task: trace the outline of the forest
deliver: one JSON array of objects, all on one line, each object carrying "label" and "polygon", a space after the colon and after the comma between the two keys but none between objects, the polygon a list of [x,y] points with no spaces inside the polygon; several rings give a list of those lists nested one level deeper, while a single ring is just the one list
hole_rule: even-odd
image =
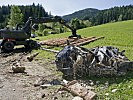
[{"label": "forest", "polygon": [[[132,20],[133,18],[133,5],[128,5],[126,6],[114,7],[107,9],[101,10],[89,8],[75,12],[75,13],[68,15],[62,16],[62,18],[69,22],[69,23],[73,28],[80,29],[92,26],[99,25],[107,23],[128,20]],[[18,6],[20,10],[20,11],[23,15],[22,20],[23,23],[25,23],[29,17],[36,17],[34,18],[41,17],[45,17],[52,16],[50,12],[49,15],[47,11],[46,12],[43,6],[39,4],[35,5],[34,3],[31,5],[23,6]],[[3,28],[7,26],[10,19],[11,13],[11,11],[12,5],[4,6],[4,5],[0,7],[0,28]],[[57,23],[54,23],[50,24],[46,24],[49,26],[53,29],[52,32],[53,33],[62,33],[68,31],[67,29]],[[50,30],[45,30],[44,32],[44,29],[46,25],[42,26],[44,25],[42,24],[39,29],[42,29],[36,33],[42,35],[42,33],[46,34]]]},{"label": "forest", "polygon": [[[19,7],[19,8],[24,16],[23,17],[23,22],[26,22],[29,17],[45,17],[49,16],[48,13],[49,12],[46,12],[44,8],[43,9],[42,5],[38,4],[39,5],[35,5],[34,2],[32,5],[22,6],[24,5],[20,6]],[[1,6],[0,7],[0,28],[2,28],[6,27],[6,26],[8,22],[10,17],[11,9],[12,6],[8,5],[9,6],[3,6],[5,5]]]},{"label": "forest", "polygon": [[88,20],[92,23],[93,27],[95,25],[106,24],[104,23],[114,22],[128,20],[132,20],[133,18],[133,5],[126,5],[128,6],[113,7],[108,9],[100,10],[92,8],[88,8],[81,10],[75,12],[71,14],[63,16],[64,19],[69,21],[74,18],[77,18],[81,20]]},{"label": "forest", "polygon": [[93,25],[98,25],[107,23],[112,22],[123,21],[128,20],[132,20],[133,18],[133,5],[129,5],[127,6],[115,7],[108,9],[102,10],[98,13],[97,14],[97,15],[91,18],[87,17],[84,18],[84,20],[88,20],[87,19],[91,21]]}]

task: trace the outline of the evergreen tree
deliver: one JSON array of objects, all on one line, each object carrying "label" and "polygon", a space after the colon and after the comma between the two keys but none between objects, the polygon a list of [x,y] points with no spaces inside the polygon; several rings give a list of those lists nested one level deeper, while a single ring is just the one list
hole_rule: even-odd
[{"label": "evergreen tree", "polygon": [[11,9],[10,18],[8,24],[10,28],[12,28],[16,26],[18,24],[22,23],[23,17],[23,13],[22,15],[21,11],[18,6],[12,6]]},{"label": "evergreen tree", "polygon": [[120,15],[118,19],[118,21],[122,21],[123,18],[122,17],[124,16]]},{"label": "evergreen tree", "polygon": [[80,22],[78,18],[74,18],[76,19],[72,19],[71,22],[71,26],[76,29],[80,29]]}]

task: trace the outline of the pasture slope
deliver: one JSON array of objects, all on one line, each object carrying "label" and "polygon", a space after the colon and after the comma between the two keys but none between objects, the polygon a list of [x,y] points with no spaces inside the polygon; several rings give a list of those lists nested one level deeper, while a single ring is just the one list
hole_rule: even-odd
[{"label": "pasture slope", "polygon": [[[97,36],[104,36],[105,38],[94,42],[84,46],[85,47],[89,48],[97,46],[112,46],[120,48],[120,50],[126,50],[126,56],[131,60],[133,60],[133,20],[129,20],[129,21],[118,22],[114,23],[110,23],[92,27],[86,28],[79,30],[78,31],[78,35],[79,33],[82,37]],[[85,79],[89,80],[93,80],[95,84],[95,91],[97,92],[98,96],[97,100],[132,100],[133,98],[133,72],[129,72],[126,76],[118,77],[110,77],[112,78],[100,77],[97,78],[93,77],[86,77]],[[59,38],[68,37],[70,34],[71,36],[70,32],[66,33],[53,35],[49,35],[44,37],[39,37],[40,40],[45,40],[55,38]],[[39,50],[40,52],[40,54],[39,55],[44,57],[45,58],[54,59],[54,54],[53,54]],[[62,48],[57,47],[53,49],[59,50]]]}]

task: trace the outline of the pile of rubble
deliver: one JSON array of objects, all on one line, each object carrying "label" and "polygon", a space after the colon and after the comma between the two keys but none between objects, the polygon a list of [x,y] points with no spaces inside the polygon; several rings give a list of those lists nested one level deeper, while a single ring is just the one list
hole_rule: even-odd
[{"label": "pile of rubble", "polygon": [[128,59],[124,54],[125,50],[124,50],[120,52],[119,49],[111,46],[107,46],[97,47],[90,49],[88,49],[81,47],[70,45],[68,45],[56,55],[56,63],[58,70],[62,71],[65,77],[66,76],[71,76],[75,78],[77,77],[81,77],[89,75],[90,76],[94,75],[99,76],[104,76],[121,75],[125,75],[128,70],[133,70],[133,62]]}]

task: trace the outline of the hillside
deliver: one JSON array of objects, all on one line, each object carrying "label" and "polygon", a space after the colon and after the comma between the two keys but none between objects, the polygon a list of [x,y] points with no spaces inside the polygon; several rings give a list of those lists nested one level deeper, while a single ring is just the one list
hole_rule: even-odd
[{"label": "hillside", "polygon": [[73,18],[76,18],[83,19],[87,16],[88,17],[93,17],[100,11],[97,9],[92,8],[88,8],[86,9],[80,10],[68,15],[63,16],[64,19],[69,21]]},{"label": "hillside", "polygon": [[116,7],[118,6],[110,8],[101,10],[89,8],[87,9],[81,10],[71,14],[63,16],[63,18],[70,21],[71,19],[76,18],[82,19],[85,20],[89,20],[92,24],[93,25],[99,25],[111,22],[123,21],[128,20],[133,20],[133,12],[132,14],[133,10],[133,5],[126,5],[128,6],[124,6]]},{"label": "hillside", "polygon": [[[86,28],[84,29],[78,30],[78,35],[79,33],[82,37],[97,36],[104,36],[105,38],[101,40],[99,40],[84,46],[85,47],[89,48],[99,46],[112,46],[120,48],[120,50],[126,50],[126,56],[131,60],[133,60],[133,27],[132,29],[133,24],[133,20],[128,20],[130,21],[125,21],[121,22],[113,23],[106,24],[93,27]],[[131,72],[126,75],[127,76],[119,77],[110,77],[112,78],[104,77],[100,77],[96,78],[94,77],[90,77],[86,80],[93,80],[95,84],[95,82],[100,82],[99,84],[94,86],[98,96],[98,100],[107,100],[105,99],[112,100],[131,100],[133,97],[133,72]],[[45,40],[47,39],[67,37],[71,34],[69,33],[63,33],[65,34],[48,35],[50,36],[43,37],[39,37],[40,40]],[[46,52],[39,50],[40,52],[40,56],[43,57],[53,59],[55,58],[55,55],[48,52]],[[108,87],[104,88],[104,87],[107,82],[109,85]],[[59,50],[62,48],[57,47],[53,49]],[[118,90],[116,92],[112,92],[113,88],[114,89]]]},{"label": "hillside", "polygon": [[[93,43],[91,43],[85,46],[86,47],[94,47],[100,45],[98,46],[108,45],[115,46],[121,49],[125,49],[126,50],[126,54],[129,58],[133,60],[133,51],[132,53],[133,47],[132,48],[133,44],[133,27],[132,29],[133,24],[133,20],[127,20],[129,21],[124,21],[120,22],[112,23],[105,24],[92,27],[85,28],[77,31],[77,33],[81,35],[82,37],[97,36],[104,36],[105,38],[106,39],[99,40]],[[50,35],[43,37],[39,37],[41,41],[42,40],[47,40],[47,39],[67,37],[72,34],[69,31],[68,33],[64,33],[60,34]]]}]

